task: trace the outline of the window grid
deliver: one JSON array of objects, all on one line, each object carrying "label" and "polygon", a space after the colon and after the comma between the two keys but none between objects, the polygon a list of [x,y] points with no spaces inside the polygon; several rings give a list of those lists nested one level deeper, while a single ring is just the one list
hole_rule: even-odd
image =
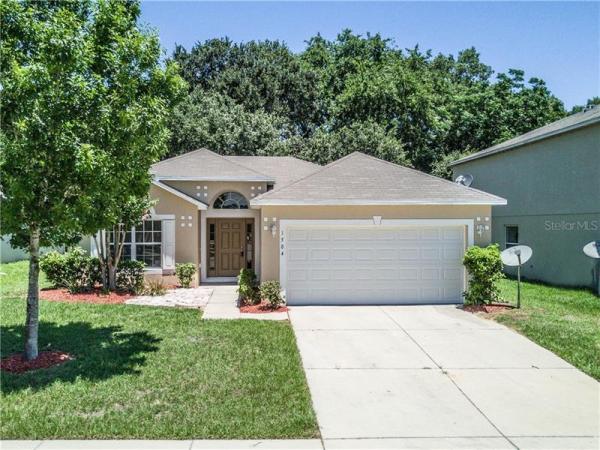
[{"label": "window grid", "polygon": [[240,194],[236,192],[227,192],[222,194],[217,198],[213,204],[213,209],[248,209],[248,203],[246,199]]},{"label": "window grid", "polygon": [[510,248],[519,245],[519,231],[518,226],[514,225],[507,225],[505,228],[505,248]]},{"label": "window grid", "polygon": [[[162,267],[162,220],[144,220],[139,227],[133,227],[125,233],[125,237],[122,254],[122,260],[138,260],[144,262],[148,268],[158,268]],[[114,237],[112,231],[107,231],[106,234],[112,252],[113,250]]]}]

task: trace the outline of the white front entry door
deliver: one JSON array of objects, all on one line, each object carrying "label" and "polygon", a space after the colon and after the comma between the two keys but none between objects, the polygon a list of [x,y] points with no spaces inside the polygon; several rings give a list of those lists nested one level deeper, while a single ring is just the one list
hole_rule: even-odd
[{"label": "white front entry door", "polygon": [[463,224],[437,224],[433,220],[419,224],[409,220],[407,225],[388,224],[374,225],[360,221],[356,224],[337,221],[292,221],[288,224],[282,224],[280,261],[281,265],[281,278],[287,301],[289,305],[322,304],[415,304],[462,303],[462,293],[465,288],[465,273],[462,260],[466,245],[467,227]]}]

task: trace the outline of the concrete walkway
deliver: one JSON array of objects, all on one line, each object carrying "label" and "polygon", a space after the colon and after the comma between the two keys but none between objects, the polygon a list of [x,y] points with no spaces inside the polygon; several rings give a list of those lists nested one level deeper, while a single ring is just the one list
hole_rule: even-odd
[{"label": "concrete walkway", "polygon": [[293,307],[290,313],[324,443],[325,449],[428,448],[515,448],[548,449],[555,448],[598,449],[600,430],[600,384],[548,351],[505,327],[449,306],[355,307]]},{"label": "concrete walkway", "polygon": [[208,320],[219,319],[243,319],[266,320],[288,320],[288,316],[287,312],[277,312],[261,314],[242,314],[237,306],[238,293],[237,292],[237,285],[211,285],[212,293],[204,309],[202,319]]},{"label": "concrete walkway", "polygon": [[180,288],[168,290],[165,295],[151,296],[138,296],[128,300],[124,303],[131,305],[141,305],[146,306],[200,308],[206,305],[212,293],[212,288],[202,286],[194,288]]}]

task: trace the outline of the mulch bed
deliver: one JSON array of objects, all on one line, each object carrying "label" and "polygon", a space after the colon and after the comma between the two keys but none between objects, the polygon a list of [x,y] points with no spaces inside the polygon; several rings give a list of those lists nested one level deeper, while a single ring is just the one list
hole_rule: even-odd
[{"label": "mulch bed", "polygon": [[272,309],[267,302],[264,301],[256,305],[243,305],[239,308],[241,313],[256,314],[264,314],[278,312],[287,312],[288,310],[287,306],[280,306],[276,309]]},{"label": "mulch bed", "polygon": [[485,313],[487,314],[503,312],[504,311],[514,309],[514,306],[508,304],[496,303],[491,304],[481,305],[465,305],[461,308],[467,312],[476,313]]},{"label": "mulch bed", "polygon": [[65,289],[44,289],[40,291],[40,298],[43,300],[60,302],[75,303],[104,304],[122,304],[127,300],[136,297],[136,294],[126,293],[117,293],[115,292],[105,293],[99,288],[97,288],[89,292],[71,294]]},{"label": "mulch bed", "polygon": [[52,367],[66,362],[75,358],[67,353],[56,351],[44,351],[39,353],[36,359],[30,361],[26,361],[23,353],[14,354],[0,360],[0,369],[7,372],[14,373],[23,373],[29,371]]}]

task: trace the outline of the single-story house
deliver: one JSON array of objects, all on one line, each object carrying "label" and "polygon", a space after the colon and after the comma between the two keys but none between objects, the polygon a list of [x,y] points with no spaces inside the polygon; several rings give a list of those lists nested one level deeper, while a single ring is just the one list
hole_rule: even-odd
[{"label": "single-story house", "polygon": [[508,205],[495,205],[492,209],[492,241],[500,244],[502,249],[518,244],[524,244],[533,248],[533,256],[522,269],[523,277],[560,285],[593,287],[595,261],[584,254],[582,250],[585,244],[593,240],[600,240],[600,108],[596,107],[570,116],[456,161],[452,164],[453,176],[470,175],[473,179],[471,186],[508,199]]},{"label": "single-story house", "polygon": [[130,235],[125,255],[146,261],[150,272],[166,275],[172,273],[176,263],[196,263],[199,283],[233,281],[241,268],[253,269],[261,280],[279,280],[289,304],[340,304],[460,303],[467,279],[461,260],[465,249],[472,244],[487,245],[491,238],[491,206],[507,204],[503,198],[470,188],[360,153],[353,153],[323,167],[291,157],[241,156],[222,156],[204,148],[162,161],[152,166],[153,181],[150,194],[157,201],[148,220]]}]

